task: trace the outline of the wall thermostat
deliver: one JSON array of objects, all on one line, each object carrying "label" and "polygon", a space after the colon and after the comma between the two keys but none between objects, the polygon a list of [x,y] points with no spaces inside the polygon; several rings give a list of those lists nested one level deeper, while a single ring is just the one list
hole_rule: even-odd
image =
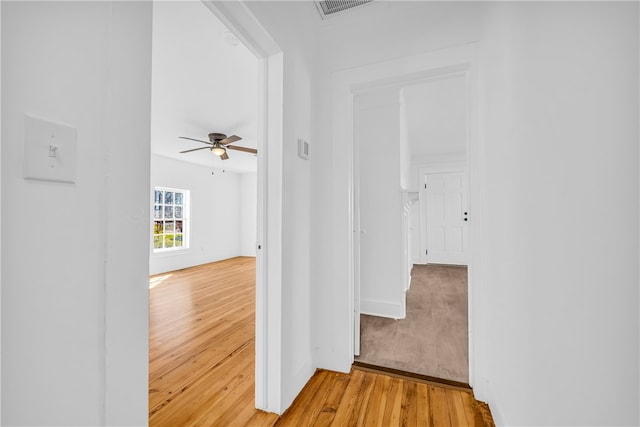
[{"label": "wall thermostat", "polygon": [[302,139],[298,139],[298,156],[303,159],[308,160],[309,158],[309,143],[306,141]]}]

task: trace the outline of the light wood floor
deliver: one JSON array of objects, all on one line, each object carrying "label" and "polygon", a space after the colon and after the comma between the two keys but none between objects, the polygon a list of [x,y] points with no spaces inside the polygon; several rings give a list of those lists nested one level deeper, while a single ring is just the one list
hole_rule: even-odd
[{"label": "light wood floor", "polygon": [[476,401],[470,391],[464,391],[366,371],[354,367],[349,375],[321,370],[317,371],[291,406],[276,423],[275,426],[374,426],[389,427],[404,426],[408,427],[451,426],[494,426],[488,407]]},{"label": "light wood floor", "polygon": [[438,426],[491,425],[487,409],[476,402],[471,393],[355,369],[349,375],[320,370],[313,376],[290,408],[281,417],[254,409],[255,258],[238,257],[228,260],[150,277],[149,426],[341,426],[377,425],[384,426]]}]

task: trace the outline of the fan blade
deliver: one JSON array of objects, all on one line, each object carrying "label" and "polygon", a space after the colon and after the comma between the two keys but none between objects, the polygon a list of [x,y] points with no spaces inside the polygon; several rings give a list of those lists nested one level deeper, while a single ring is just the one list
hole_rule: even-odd
[{"label": "fan blade", "polygon": [[250,153],[257,154],[257,149],[244,147],[240,146],[227,146],[226,148]]},{"label": "fan blade", "polygon": [[206,149],[212,149],[209,147],[202,147],[198,148],[182,151],[179,153],[186,153],[190,152],[195,151]]},{"label": "fan blade", "polygon": [[221,155],[219,156],[221,160],[225,160],[230,158],[229,157],[226,151]]},{"label": "fan blade", "polygon": [[232,135],[220,141],[220,144],[225,145],[227,145],[237,141],[241,140],[242,138],[236,135]]},{"label": "fan blade", "polygon": [[181,135],[180,139],[183,139],[195,141],[203,143],[210,145],[214,145],[211,142],[205,141],[200,140],[187,137],[182,137]]}]

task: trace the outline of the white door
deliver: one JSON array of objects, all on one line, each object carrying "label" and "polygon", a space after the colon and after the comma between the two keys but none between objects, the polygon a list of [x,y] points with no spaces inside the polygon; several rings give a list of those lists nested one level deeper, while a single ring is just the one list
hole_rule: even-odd
[{"label": "white door", "polygon": [[358,355],[360,351],[360,313],[397,319],[405,317],[405,285],[402,279],[406,272],[404,263],[402,194],[400,190],[400,149],[397,141],[400,130],[399,92],[397,88],[385,88],[354,96],[353,196],[354,228],[354,249],[353,270],[354,284],[354,354]]},{"label": "white door", "polygon": [[423,193],[425,202],[426,244],[426,258],[427,263],[467,265],[467,225],[469,218],[466,202],[467,198],[466,189],[466,174],[459,172],[454,173],[444,173],[424,174],[424,180]]}]

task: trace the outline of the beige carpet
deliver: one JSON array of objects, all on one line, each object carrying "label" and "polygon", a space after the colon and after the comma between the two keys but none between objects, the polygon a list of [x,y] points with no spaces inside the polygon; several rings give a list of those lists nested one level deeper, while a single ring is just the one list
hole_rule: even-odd
[{"label": "beige carpet", "polygon": [[407,319],[397,320],[361,314],[361,355],[355,359],[361,362],[459,382],[468,383],[467,268],[454,266],[414,265],[412,272],[411,286],[407,296]]}]

